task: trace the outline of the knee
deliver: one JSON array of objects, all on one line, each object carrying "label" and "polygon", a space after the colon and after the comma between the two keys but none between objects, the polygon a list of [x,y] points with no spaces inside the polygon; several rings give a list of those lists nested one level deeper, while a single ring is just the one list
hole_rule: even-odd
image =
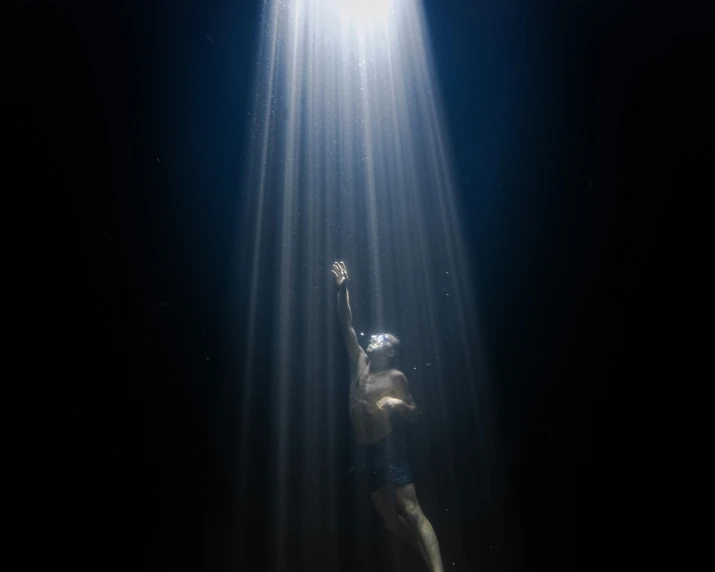
[{"label": "knee", "polygon": [[403,504],[400,508],[400,516],[405,519],[410,526],[414,528],[419,526],[424,518],[421,508],[417,503],[408,502]]}]

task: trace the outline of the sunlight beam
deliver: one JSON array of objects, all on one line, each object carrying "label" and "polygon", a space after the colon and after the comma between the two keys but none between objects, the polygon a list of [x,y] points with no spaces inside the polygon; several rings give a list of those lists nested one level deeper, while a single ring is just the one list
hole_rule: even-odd
[{"label": "sunlight beam", "polygon": [[[480,419],[490,410],[487,367],[483,357],[471,262],[464,246],[449,141],[420,0],[265,0],[244,191],[245,200],[244,243],[248,246],[240,255],[242,298],[250,301],[245,336],[240,454],[250,460],[241,466],[239,495],[250,495],[252,443],[257,431],[268,431],[269,450],[258,455],[271,479],[270,524],[273,540],[269,570],[289,570],[294,556],[307,568],[319,549],[326,570],[342,569],[345,556],[314,543],[366,525],[371,507],[356,497],[350,511],[338,502],[351,461],[347,401],[350,380],[342,338],[336,324],[335,292],[329,268],[335,259],[348,263],[354,324],[361,344],[369,334],[388,331],[402,338],[401,368],[433,422],[430,433],[425,425],[414,429],[425,443],[415,454],[434,472],[434,488],[418,494],[432,495],[432,505],[451,507],[439,526],[460,546],[460,511],[465,510],[455,478],[455,457],[469,455],[480,459],[487,474],[484,452],[490,447],[481,426],[466,444],[452,413],[467,409]],[[357,534],[350,552],[357,566],[370,557],[366,536]],[[259,370],[254,353],[260,351],[273,357]],[[258,347],[270,329],[270,348]],[[251,522],[243,520],[241,530],[250,530]]]}]

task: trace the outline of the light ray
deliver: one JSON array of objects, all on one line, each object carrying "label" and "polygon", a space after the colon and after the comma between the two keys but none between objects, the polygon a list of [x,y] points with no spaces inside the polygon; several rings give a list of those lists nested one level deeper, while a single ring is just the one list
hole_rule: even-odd
[{"label": "light ray", "polygon": [[[356,497],[350,508],[339,503],[350,461],[347,398],[349,375],[335,316],[335,298],[329,270],[334,259],[348,263],[354,322],[358,333],[393,332],[404,341],[401,365],[434,425],[414,429],[422,446],[413,454],[431,471],[433,487],[417,494],[432,495],[434,506],[446,506],[451,512],[432,516],[436,529],[450,535],[450,560],[458,560],[465,545],[460,540],[463,505],[455,475],[457,458],[479,458],[485,474],[487,445],[479,422],[464,421],[465,408],[481,417],[489,408],[488,371],[483,361],[471,263],[462,238],[448,138],[420,0],[353,2],[346,0],[267,0],[264,5],[251,138],[244,192],[246,199],[242,261],[241,288],[251,305],[248,313],[242,400],[241,455],[249,449],[258,424],[253,413],[257,401],[267,399],[271,447],[267,454],[272,489],[273,558],[267,569],[285,571],[298,553],[306,569],[317,561],[324,570],[340,569],[342,556],[322,544],[364,524],[370,504]],[[262,320],[271,320],[274,341],[269,372],[260,372],[266,386],[258,387],[254,352],[258,352],[256,331],[266,327]],[[356,534],[352,558],[369,558],[370,536]],[[248,495],[250,462],[242,465],[238,494]],[[476,432],[465,442],[463,428]],[[258,305],[272,299],[270,309]],[[475,484],[486,480],[475,475]],[[300,549],[292,544],[299,537]]]}]

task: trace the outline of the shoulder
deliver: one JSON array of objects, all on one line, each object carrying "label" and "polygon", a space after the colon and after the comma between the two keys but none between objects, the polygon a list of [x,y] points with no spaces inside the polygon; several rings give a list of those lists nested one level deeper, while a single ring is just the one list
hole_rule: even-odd
[{"label": "shoulder", "polygon": [[406,377],[402,371],[396,369],[392,369],[391,371],[390,369],[390,374],[393,380],[398,381],[405,384],[408,384],[408,381]]}]

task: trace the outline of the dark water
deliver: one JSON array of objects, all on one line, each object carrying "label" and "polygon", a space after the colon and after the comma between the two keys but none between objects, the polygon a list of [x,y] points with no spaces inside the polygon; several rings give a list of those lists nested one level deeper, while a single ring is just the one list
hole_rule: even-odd
[{"label": "dark water", "polygon": [[[260,437],[271,429],[270,403],[257,399],[249,449],[238,456],[241,335],[235,324],[246,318],[245,301],[232,297],[240,206],[241,158],[257,38],[259,2],[185,2],[11,3],[7,80],[10,154],[5,186],[15,214],[14,255],[7,273],[10,348],[6,378],[4,518],[12,533],[8,542],[30,563],[67,561],[78,567],[168,570],[270,569],[274,482],[270,452]],[[450,519],[431,493],[450,480],[420,453],[420,443],[441,430],[435,415],[407,436],[425,511],[438,531],[447,570],[510,570],[613,563],[627,547],[639,546],[638,559],[667,558],[672,542],[698,542],[706,534],[688,512],[701,501],[697,405],[685,386],[699,362],[704,228],[695,192],[707,185],[705,148],[695,142],[708,92],[700,84],[708,17],[652,6],[646,13],[622,3],[554,2],[545,4],[447,1],[427,3],[427,13],[461,185],[459,197],[471,262],[480,271],[475,296],[481,315],[493,380],[498,514],[489,513],[479,460],[458,447],[452,480],[462,519]],[[334,492],[345,520],[334,534],[323,538],[320,512],[290,515],[285,559],[292,570],[392,570],[391,542],[369,505],[358,501],[347,477],[351,441],[347,418],[337,439],[339,466],[346,471]],[[453,412],[461,443],[474,439],[471,411],[457,408]],[[273,356],[260,344],[256,358],[257,384],[268,383]],[[321,502],[329,493],[312,483],[290,482],[289,499],[310,491]],[[270,299],[260,299],[268,315],[258,323],[257,340],[270,338]],[[247,494],[237,495],[234,480],[250,458]],[[404,569],[420,570],[417,556],[398,545]]]}]

